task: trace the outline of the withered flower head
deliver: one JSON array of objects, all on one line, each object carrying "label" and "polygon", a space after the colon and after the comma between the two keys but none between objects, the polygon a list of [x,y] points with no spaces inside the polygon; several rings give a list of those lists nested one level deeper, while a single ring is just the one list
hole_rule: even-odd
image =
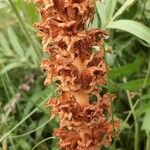
[{"label": "withered flower head", "polygon": [[[112,140],[113,126],[113,122],[111,118],[112,113],[111,108],[111,97],[113,100],[116,96],[112,96],[107,92],[103,94],[99,94],[100,92],[97,85],[107,85],[106,76],[106,68],[107,66],[104,61],[104,38],[108,35],[105,31],[98,29],[92,29],[87,31],[86,28],[87,20],[93,21],[95,0],[36,0],[43,21],[35,24],[36,28],[40,31],[38,35],[42,38],[43,49],[50,55],[49,59],[42,60],[42,67],[46,70],[47,76],[44,84],[48,84],[52,81],[57,81],[61,96],[57,98],[48,101],[46,105],[52,107],[52,117],[58,116],[60,119],[60,127],[54,131],[54,135],[60,139],[59,146],[65,150],[97,150],[106,144],[110,144]],[[100,50],[95,53],[92,52],[93,46],[99,46]],[[93,95],[96,100],[90,100]],[[117,121],[115,125],[117,128]]]}]

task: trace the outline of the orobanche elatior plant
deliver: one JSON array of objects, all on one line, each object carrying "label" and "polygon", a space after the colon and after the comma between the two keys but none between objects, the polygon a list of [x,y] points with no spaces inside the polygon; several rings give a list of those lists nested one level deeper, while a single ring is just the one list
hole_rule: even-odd
[{"label": "orobanche elatior plant", "polygon": [[[94,29],[86,30],[87,22],[92,22],[94,14],[94,10],[95,0],[37,0],[37,2],[42,19],[42,23],[36,23],[36,28],[39,29],[39,36],[42,38],[43,50],[49,54],[49,59],[42,59],[42,67],[46,70],[47,76],[44,84],[49,84],[53,81],[57,83],[60,94],[59,98],[52,99],[48,101],[47,106],[51,106],[52,117],[58,116],[60,120],[60,127],[54,131],[54,135],[60,139],[59,144],[59,148],[66,150],[97,150],[106,144],[110,144],[112,140],[113,130],[118,127],[118,122],[112,120],[111,99],[115,99],[115,96],[111,95],[107,92],[102,91],[97,85],[107,86],[106,74],[108,67],[104,61],[105,50],[104,47],[104,38],[108,35],[105,31],[98,29]],[[93,50],[95,46],[100,50]]]}]

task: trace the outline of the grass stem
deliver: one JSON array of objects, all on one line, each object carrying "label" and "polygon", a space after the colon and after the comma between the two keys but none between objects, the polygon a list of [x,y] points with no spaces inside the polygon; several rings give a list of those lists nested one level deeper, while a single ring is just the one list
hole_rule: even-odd
[{"label": "grass stem", "polygon": [[[127,95],[129,104],[130,106],[131,111],[133,115],[135,126],[134,141],[134,150],[138,150],[139,148],[139,126],[138,119],[136,115],[133,106],[134,108],[132,101],[132,99],[130,95],[130,91],[128,90],[126,90]],[[124,76],[123,80],[126,84],[127,81],[126,78]]]},{"label": "grass stem", "polygon": [[148,134],[146,144],[146,150],[150,150],[150,136]]},{"label": "grass stem", "polygon": [[17,124],[11,129],[2,137],[0,138],[0,142],[2,142],[6,137],[10,135],[10,133],[11,133],[16,129],[25,121],[31,116],[39,109],[37,108],[44,104],[47,100],[48,99],[53,96],[53,95],[55,92],[54,90],[46,99],[39,104],[39,106],[34,109],[24,118]]}]

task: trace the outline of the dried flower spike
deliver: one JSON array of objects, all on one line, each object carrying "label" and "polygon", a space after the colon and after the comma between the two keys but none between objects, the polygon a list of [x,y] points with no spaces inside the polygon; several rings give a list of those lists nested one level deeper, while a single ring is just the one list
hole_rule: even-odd
[{"label": "dried flower spike", "polygon": [[[100,94],[101,90],[96,85],[107,85],[106,76],[106,68],[107,66],[104,61],[104,38],[107,37],[107,33],[103,30],[97,29],[86,30],[86,26],[87,20],[93,21],[95,0],[37,0],[42,19],[42,23],[36,23],[36,27],[39,31],[39,35],[42,39],[43,49],[50,55],[49,59],[42,60],[42,67],[47,71],[47,77],[44,84],[48,84],[52,81],[57,82],[61,96],[57,98],[48,101],[47,106],[52,107],[52,117],[58,116],[60,119],[60,127],[54,131],[54,135],[60,139],[59,146],[61,149],[68,150],[97,150],[106,144],[110,144],[112,140],[113,126],[111,118],[112,113],[111,110],[111,104],[110,97],[114,98],[114,96],[110,96],[110,94],[106,92],[104,94]],[[94,46],[98,46],[100,50],[94,53],[92,50]]]}]

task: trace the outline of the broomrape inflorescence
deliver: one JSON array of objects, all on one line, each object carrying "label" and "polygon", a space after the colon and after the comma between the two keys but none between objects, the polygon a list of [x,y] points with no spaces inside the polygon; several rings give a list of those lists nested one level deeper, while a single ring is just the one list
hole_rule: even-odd
[{"label": "broomrape inflorescence", "polygon": [[[61,96],[57,98],[48,101],[47,106],[52,107],[52,117],[58,116],[60,120],[60,127],[54,131],[54,136],[58,137],[60,140],[59,144],[60,148],[67,150],[97,150],[106,144],[110,144],[112,140],[113,128],[113,123],[111,117],[112,113],[111,108],[111,98],[114,99],[114,96],[110,96],[110,94],[106,92],[100,95],[100,91],[97,85],[107,85],[106,76],[107,66],[104,61],[104,38],[108,35],[104,30],[96,29],[86,30],[87,21],[93,21],[95,0],[37,0],[37,1],[42,18],[42,23],[36,23],[36,26],[39,30],[39,36],[42,38],[43,50],[49,54],[49,59],[42,60],[42,67],[46,70],[47,76],[44,84],[48,84],[54,81],[58,84],[59,91]],[[94,53],[92,50],[93,46],[98,46],[100,50]],[[90,101],[94,96],[97,101]],[[117,127],[117,122],[116,120],[114,127]]]}]

